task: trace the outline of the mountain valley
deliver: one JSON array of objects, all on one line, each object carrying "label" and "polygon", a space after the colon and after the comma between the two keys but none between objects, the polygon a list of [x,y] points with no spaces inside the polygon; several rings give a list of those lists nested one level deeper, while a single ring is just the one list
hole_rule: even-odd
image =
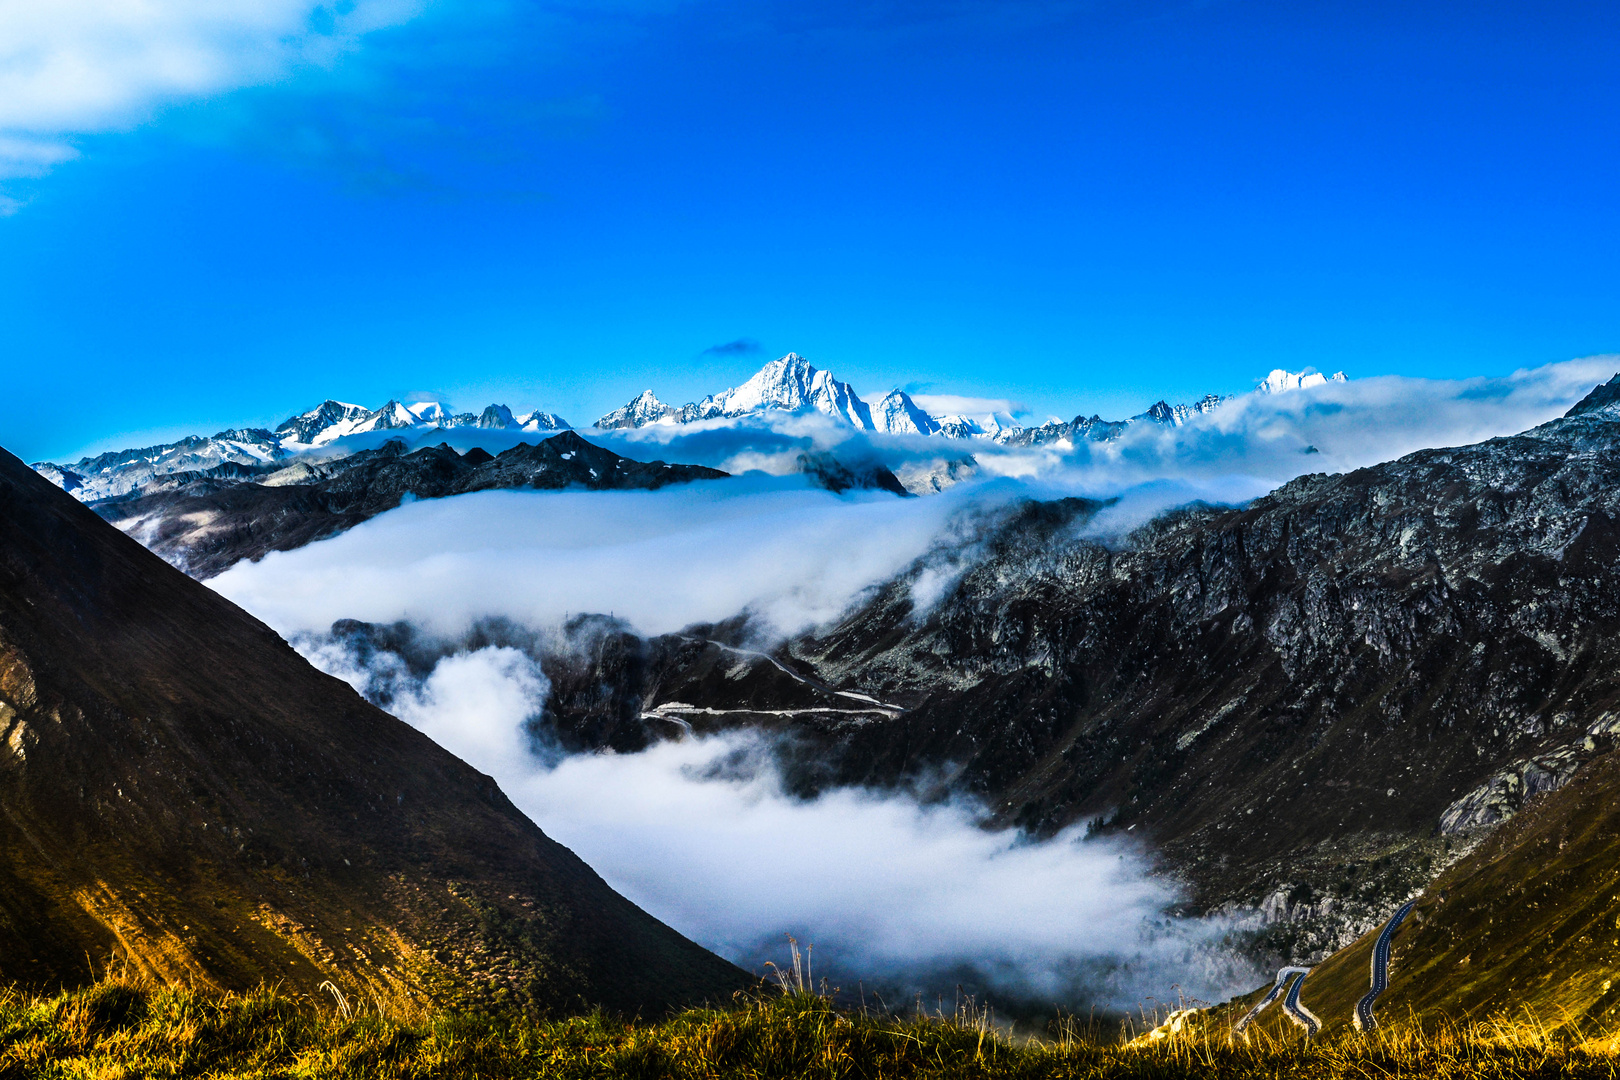
[{"label": "mountain valley", "polygon": [[[1620,611],[1611,599],[1620,587],[1620,375],[1555,420],[1515,436],[1418,453],[1346,473],[1305,475],[1239,507],[1192,503],[1119,534],[1102,527],[1114,499],[1028,497],[963,513],[926,554],[830,623],[775,640],[750,615],[650,637],[607,615],[575,615],[551,630],[491,617],[461,637],[441,638],[413,626],[339,622],[329,634],[363,665],[380,656],[425,676],[442,657],[496,645],[533,656],[549,683],[537,736],[569,753],[642,751],[662,739],[739,730],[768,732],[788,788],[805,798],[839,787],[913,791],[923,800],[966,793],[986,807],[986,823],[1048,838],[1073,827],[1148,845],[1187,893],[1185,913],[1230,919],[1247,954],[1267,962],[1324,962],[1320,994],[1348,994],[1344,962],[1405,898],[1425,896],[1402,939],[1445,957],[1456,940],[1433,937],[1434,882],[1493,912],[1504,860],[1533,877],[1547,861],[1546,830],[1597,842],[1561,805],[1600,798],[1620,725]],[[350,450],[171,472],[91,507],[195,578],[327,537],[408,500],[499,488],[647,489],[726,475],[718,470],[628,459],[568,431],[496,454],[392,439]],[[847,388],[791,356],[762,372],[786,397],[746,384],[684,420],[647,393],[597,430],[745,419],[763,409],[832,411],[856,429],[878,424]],[[1222,407],[1212,398],[1116,423],[1090,418],[995,434],[998,445],[1031,446],[1114,439],[1133,422],[1179,425]],[[805,450],[797,467],[831,490],[866,487],[907,495],[912,486],[884,467]],[[1390,997],[1429,1009],[1439,1000],[1493,1008],[1505,1002],[1494,982],[1448,998],[1458,984],[1440,979]],[[1274,373],[1266,392],[1286,393],[1330,380]],[[1580,965],[1598,955],[1587,933],[1561,963]],[[1521,944],[1505,942],[1502,964],[1532,964]]]},{"label": "mountain valley", "polygon": [[[1518,436],[1419,454],[1347,474],[1305,476],[1240,509],[1192,506],[1154,520],[1117,545],[1090,538],[1085,528],[1108,504],[1096,500],[1026,501],[977,520],[835,622],[758,653],[747,618],[648,639],[605,617],[578,617],[558,636],[493,622],[477,629],[475,641],[516,646],[539,658],[551,682],[545,724],[568,749],[632,751],[682,732],[754,727],[778,733],[784,768],[802,793],[845,784],[972,791],[1000,821],[1046,836],[1078,822],[1103,835],[1142,837],[1162,853],[1165,871],[1189,884],[1195,910],[1238,916],[1258,956],[1315,961],[1350,943],[1515,816],[1606,761],[1620,727],[1620,528],[1620,376],[1556,420]],[[354,649],[388,651],[419,667],[469,641],[440,642],[402,628],[349,623],[335,629]]]}]

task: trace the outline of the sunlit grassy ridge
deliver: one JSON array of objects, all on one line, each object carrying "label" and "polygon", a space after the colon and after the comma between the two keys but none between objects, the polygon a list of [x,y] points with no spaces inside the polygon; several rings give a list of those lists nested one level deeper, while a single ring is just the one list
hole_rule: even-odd
[{"label": "sunlit grassy ridge", "polygon": [[1056,1077],[1115,1078],[1612,1077],[1620,1074],[1613,1040],[1576,1043],[1524,1025],[1492,1025],[1336,1039],[1310,1047],[1285,1034],[1258,1032],[1246,1043],[1230,1043],[1224,1023],[1146,1045],[1131,1045],[1097,1029],[1014,1043],[969,1016],[896,1018],[846,1011],[811,993],[742,996],[731,1008],[689,1011],[657,1023],[628,1022],[599,1015],[549,1021],[509,1017],[398,1014],[374,1003],[355,1003],[348,1019],[331,1002],[292,997],[272,989],[225,996],[112,981],[56,996],[5,995],[0,1002],[0,1077],[265,1077],[477,1078]]}]

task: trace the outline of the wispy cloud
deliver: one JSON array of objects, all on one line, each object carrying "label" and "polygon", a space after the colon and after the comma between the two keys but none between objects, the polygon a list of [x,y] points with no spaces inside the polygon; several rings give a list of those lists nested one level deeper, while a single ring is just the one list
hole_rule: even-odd
[{"label": "wispy cloud", "polygon": [[0,5],[0,177],[34,176],[76,155],[72,136],[120,129],[141,120],[163,104],[274,80],[300,65],[326,64],[350,49],[368,32],[407,20],[420,12],[422,0],[357,0],[331,4],[309,0],[245,0],[227,5],[200,0],[154,0],[135,4],[96,0],[62,0],[53,3]]},{"label": "wispy cloud", "polygon": [[740,338],[731,341],[710,346],[699,354],[705,356],[728,357],[747,356],[763,354],[764,349],[759,341],[749,338]]}]

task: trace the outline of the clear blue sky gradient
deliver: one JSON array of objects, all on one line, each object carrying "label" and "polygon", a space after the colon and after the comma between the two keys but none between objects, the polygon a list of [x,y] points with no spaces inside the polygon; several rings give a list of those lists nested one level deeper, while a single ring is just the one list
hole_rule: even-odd
[{"label": "clear blue sky gradient", "polygon": [[[895,386],[1016,399],[1037,414],[1136,413],[1154,400],[1243,391],[1273,366],[1447,377],[1492,373],[1620,348],[1620,56],[1620,9],[1608,4],[982,3],[627,2],[563,5],[440,2],[410,24],[374,35],[334,68],[167,109],[128,131],[77,139],[82,158],[6,190],[27,204],[0,224],[0,321],[9,396],[0,442],[31,460],[245,422],[272,423],[327,396],[373,405],[413,392],[442,394],[459,406],[547,407],[582,425],[649,386],[676,403],[737,383],[767,357],[794,349],[870,394]],[[712,348],[739,339],[759,343],[756,352]]]}]

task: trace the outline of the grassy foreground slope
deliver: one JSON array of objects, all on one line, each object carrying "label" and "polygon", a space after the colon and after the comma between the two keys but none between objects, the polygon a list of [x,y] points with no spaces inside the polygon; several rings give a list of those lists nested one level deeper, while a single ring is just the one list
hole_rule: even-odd
[{"label": "grassy foreground slope", "polygon": [[[1586,764],[1562,790],[1532,799],[1524,810],[1494,831],[1479,848],[1432,881],[1394,942],[1390,988],[1378,1001],[1379,1016],[1396,1021],[1408,1016],[1459,1019],[1503,1014],[1535,1017],[1538,1024],[1582,1030],[1606,1029],[1620,1023],[1620,753],[1608,753]],[[1309,977],[1304,1000],[1329,1027],[1349,1024],[1355,1001],[1366,992],[1374,932],[1322,963]]]},{"label": "grassy foreground slope", "polygon": [[43,989],[86,983],[114,962],[157,980],[241,990],[268,982],[311,993],[327,978],[385,999],[553,1010],[604,1006],[634,1014],[729,997],[748,977],[631,904],[519,812],[489,779],[305,661],[270,628],[169,565],[0,450],[0,981]]},{"label": "grassy foreground slope", "polygon": [[744,996],[730,1009],[685,1012],[655,1024],[637,1024],[593,1015],[552,1022],[446,1014],[399,1018],[373,1012],[367,1004],[345,1018],[333,998],[321,1003],[268,990],[220,997],[111,981],[60,996],[0,998],[0,1076],[88,1077],[335,1078],[341,1077],[504,1080],[508,1078],[866,1078],[870,1080],[933,1077],[1036,1078],[1301,1078],[1305,1080],[1403,1076],[1437,1078],[1613,1077],[1620,1062],[1609,1042],[1575,1045],[1525,1032],[1505,1037],[1487,1028],[1369,1039],[1350,1036],[1308,1047],[1297,1039],[1258,1037],[1233,1045],[1219,1031],[1130,1046],[1118,1038],[1065,1037],[1014,1044],[974,1023],[972,1017],[887,1019],[836,1010],[812,994]]}]

